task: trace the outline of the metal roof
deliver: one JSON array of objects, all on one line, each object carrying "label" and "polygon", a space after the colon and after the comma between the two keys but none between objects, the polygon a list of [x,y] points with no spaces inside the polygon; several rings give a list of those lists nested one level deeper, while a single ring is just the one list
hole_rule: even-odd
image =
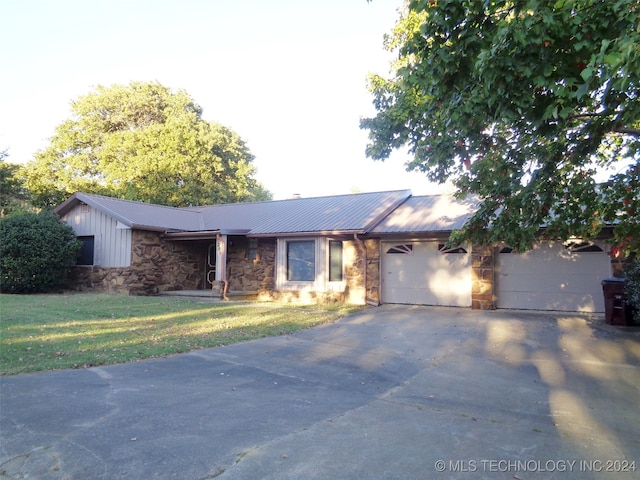
[{"label": "metal roof", "polygon": [[55,212],[62,216],[81,202],[89,205],[116,219],[128,227],[160,231],[186,232],[217,231],[224,233],[239,233],[260,236],[289,235],[312,233],[366,233],[412,194],[409,190],[356,194],[262,202],[227,204],[199,207],[177,208],[130,201],[90,194],[78,193],[56,208]]},{"label": "metal roof", "polygon": [[195,210],[177,208],[113,198],[99,195],[80,193],[76,193],[60,205],[54,210],[58,215],[63,216],[80,203],[84,203],[116,219],[127,227],[145,230],[164,231],[198,231],[203,230],[199,212]]},{"label": "metal roof", "polygon": [[478,208],[478,201],[472,198],[460,200],[448,195],[429,195],[427,196],[412,196],[405,202],[382,220],[370,233],[377,234],[447,232],[461,228]]},{"label": "metal roof", "polygon": [[296,199],[256,203],[250,203],[204,207],[202,211],[205,228],[218,228],[222,230],[244,228],[250,229],[248,234],[252,236],[291,235],[310,233],[365,233],[374,226],[386,215],[408,198],[412,193],[407,190],[397,191],[367,193]]}]

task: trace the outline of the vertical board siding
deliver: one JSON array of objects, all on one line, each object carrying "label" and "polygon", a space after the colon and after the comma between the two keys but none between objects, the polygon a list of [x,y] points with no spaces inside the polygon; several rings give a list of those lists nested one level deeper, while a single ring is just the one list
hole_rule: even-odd
[{"label": "vertical board siding", "polygon": [[126,267],[131,265],[131,229],[118,227],[117,221],[89,206],[83,205],[76,207],[61,219],[73,228],[77,236],[94,236],[95,240],[94,249],[94,265],[105,267]]}]

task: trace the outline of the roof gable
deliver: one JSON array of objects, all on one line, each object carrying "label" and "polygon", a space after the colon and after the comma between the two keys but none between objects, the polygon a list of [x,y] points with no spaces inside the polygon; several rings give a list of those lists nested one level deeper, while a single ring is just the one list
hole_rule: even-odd
[{"label": "roof gable", "polygon": [[465,222],[475,213],[479,204],[477,200],[473,198],[459,200],[449,195],[430,195],[426,196],[415,196],[410,198],[381,221],[371,232],[378,234],[409,233],[448,232],[462,228]]},{"label": "roof gable", "polygon": [[86,204],[115,219],[127,227],[144,230],[163,231],[197,231],[202,230],[199,212],[188,209],[183,209],[120,199],[92,194],[76,193],[60,205],[53,211],[62,217],[76,206],[82,204]]}]

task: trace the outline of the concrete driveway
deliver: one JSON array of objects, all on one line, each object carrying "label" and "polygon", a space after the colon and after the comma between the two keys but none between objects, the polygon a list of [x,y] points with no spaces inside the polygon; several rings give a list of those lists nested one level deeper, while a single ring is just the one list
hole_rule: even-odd
[{"label": "concrete driveway", "polygon": [[483,312],[449,308],[382,306],[351,315],[337,323],[292,335],[116,366],[1,377],[1,425],[0,478],[61,479],[423,479],[640,478],[640,329],[607,326],[602,319],[565,314],[537,314],[508,311]]}]

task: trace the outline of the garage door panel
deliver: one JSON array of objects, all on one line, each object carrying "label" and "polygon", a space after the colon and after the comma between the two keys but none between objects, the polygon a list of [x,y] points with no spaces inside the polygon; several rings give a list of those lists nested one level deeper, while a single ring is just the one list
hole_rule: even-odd
[{"label": "garage door panel", "polygon": [[406,242],[412,246],[411,253],[397,254],[388,254],[388,249],[399,243],[383,243],[383,270],[382,300],[386,303],[396,303],[453,306],[471,306],[471,271],[469,254],[443,254],[438,252],[438,242]]},{"label": "garage door panel", "polygon": [[506,253],[498,253],[498,265],[496,279],[497,302],[499,308],[508,308],[569,311],[601,312],[605,309],[601,286],[602,279],[610,276],[610,261],[608,255],[604,252],[571,252],[565,249],[563,245],[538,245],[534,250],[524,254]]},{"label": "garage door panel", "polygon": [[512,253],[506,254],[499,254],[500,259],[507,260],[500,264],[501,273],[511,275],[521,273],[525,273],[529,275],[541,275],[549,278],[549,272],[557,272],[560,264],[565,272],[573,275],[588,274],[594,274],[594,265],[603,264],[607,264],[608,260],[608,256],[603,252],[599,253],[590,252],[586,253],[575,253],[571,255],[561,252],[554,255],[550,252],[545,252],[545,255],[517,254]]},{"label": "garage door panel", "polygon": [[599,273],[590,272],[578,273],[569,272],[561,276],[556,275],[554,276],[544,274],[540,275],[520,273],[501,274],[498,280],[500,289],[502,283],[506,283],[506,291],[525,292],[532,291],[577,293],[592,292],[596,286],[600,288],[600,282],[604,277]]},{"label": "garage door panel", "polygon": [[499,308],[505,308],[535,310],[549,310],[579,312],[600,312],[604,310],[604,301],[597,296],[586,294],[561,294],[553,292],[505,292],[500,295]]}]

